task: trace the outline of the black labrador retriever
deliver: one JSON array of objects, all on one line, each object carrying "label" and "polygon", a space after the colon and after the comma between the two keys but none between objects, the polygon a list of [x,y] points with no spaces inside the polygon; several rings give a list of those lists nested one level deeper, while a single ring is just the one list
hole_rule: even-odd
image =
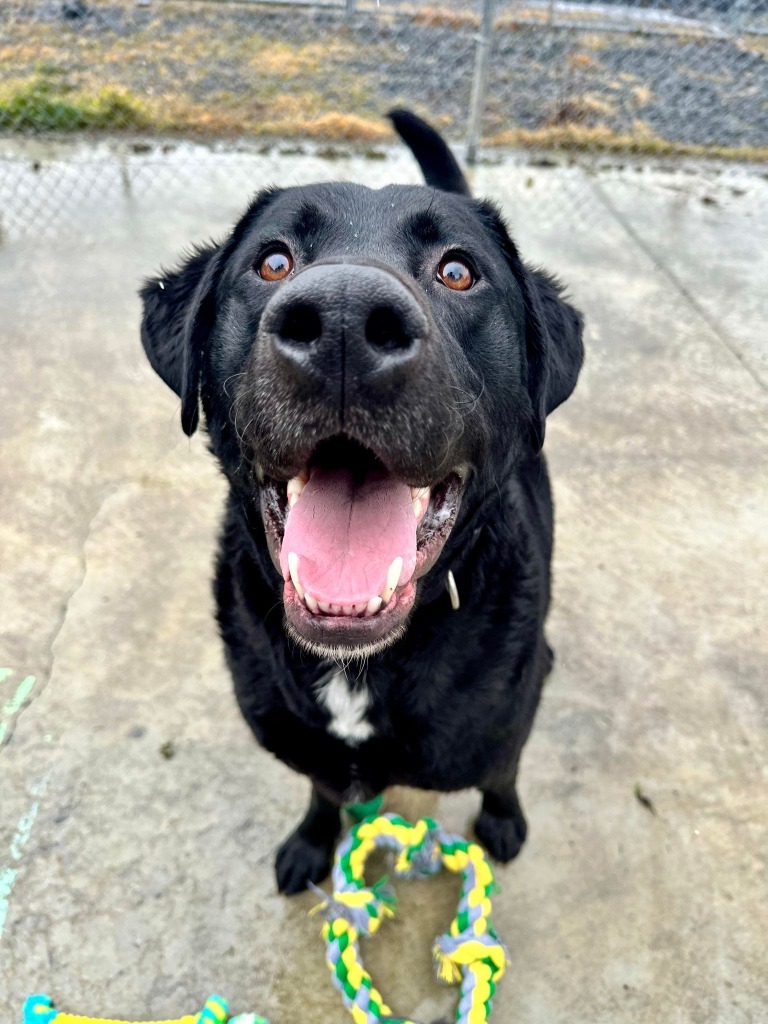
[{"label": "black labrador retriever", "polygon": [[583,359],[581,318],[551,277],[524,265],[495,206],[474,200],[450,150],[434,130],[408,111],[393,111],[392,122],[421,165],[427,186],[391,186],[378,190],[343,182],[264,190],[222,244],[199,248],[175,271],[149,280],[143,289],[142,342],[153,368],[181,399],[182,427],[189,436],[197,429],[202,404],[210,444],[230,484],[214,583],[219,623],[241,711],[262,745],[313,782],[308,814],[277,853],[277,881],[282,892],[296,893],[328,873],[343,803],[368,799],[395,783],[447,792],[477,786],[483,797],[475,833],[494,858],[506,862],[518,853],[527,829],[515,788],[518,764],[552,660],[543,629],[549,601],[553,522],[549,479],[541,451],[547,415],[569,397]]}]

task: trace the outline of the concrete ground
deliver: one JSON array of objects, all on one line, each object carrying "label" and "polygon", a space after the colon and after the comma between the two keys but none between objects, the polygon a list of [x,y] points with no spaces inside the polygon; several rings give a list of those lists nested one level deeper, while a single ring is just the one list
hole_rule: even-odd
[{"label": "concrete ground", "polygon": [[[510,950],[511,966],[496,999],[497,1024],[700,1024],[768,1021],[766,766],[766,485],[768,478],[765,324],[768,311],[768,183],[759,176],[664,170],[605,169],[596,174],[511,160],[476,172],[476,190],[499,199],[527,256],[561,274],[587,318],[588,363],[574,398],[552,417],[547,442],[559,510],[551,636],[559,658],[523,761],[521,795],[530,819],[530,838],[518,861],[500,871],[494,919]],[[47,990],[72,1012],[147,1018],[192,1013],[213,990],[279,1024],[348,1019],[328,979],[311,896],[285,899],[274,891],[274,850],[302,812],[308,785],[257,748],[235,707],[212,617],[209,581],[223,486],[199,436],[189,444],[178,426],[178,403],[145,365],[138,338],[137,281],[193,240],[224,231],[251,190],[268,181],[350,176],[371,184],[417,179],[409,158],[323,160],[274,152],[250,159],[249,180],[213,181],[214,158],[169,192],[109,190],[110,158],[87,189],[88,164],[59,166],[84,187],[39,216],[40,233],[0,246],[0,494],[0,627],[0,1021],[15,1024],[25,994]],[[455,993],[432,980],[431,941],[451,917],[457,890],[445,879],[400,886],[400,913],[365,950],[368,965],[394,1009],[426,1021],[451,1012]],[[429,811],[451,829],[467,831],[478,804],[473,792],[446,797],[395,790],[387,805],[409,816]],[[17,183],[27,219],[43,194],[25,170]],[[174,172],[172,153],[164,166],[146,163],[143,181]]]}]

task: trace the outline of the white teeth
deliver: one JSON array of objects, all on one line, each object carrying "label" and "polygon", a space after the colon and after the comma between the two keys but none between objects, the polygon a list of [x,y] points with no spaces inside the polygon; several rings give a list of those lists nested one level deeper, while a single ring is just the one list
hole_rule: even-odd
[{"label": "white teeth", "polygon": [[[359,602],[347,605],[342,605],[319,601],[307,592],[303,596],[306,605],[313,614],[323,614],[333,616],[363,616],[368,617],[377,613],[382,607],[384,603],[381,596],[373,596],[366,602]],[[294,587],[297,584],[294,579]]]},{"label": "white teeth", "polygon": [[288,562],[289,570],[294,587],[299,595],[300,598],[304,599],[304,591],[300,583],[299,576],[299,556],[294,552],[290,552],[288,556]]},{"label": "white teeth", "polygon": [[380,596],[384,605],[386,606],[395,590],[399,580],[403,565],[403,561],[402,557],[396,557],[390,567],[387,576],[386,585]]},{"label": "white teeth", "polygon": [[309,476],[307,470],[303,470],[298,474],[287,482],[287,495],[289,508],[292,508],[300,496],[306,483],[308,482]]},{"label": "white teeth", "polygon": [[415,517],[418,519],[422,518],[428,506],[431,493],[429,486],[425,487],[411,487],[412,505]]},{"label": "white teeth", "polygon": [[388,572],[387,579],[387,588],[390,588],[394,591],[399,581],[403,566],[403,561],[402,557],[397,557],[392,563]]}]

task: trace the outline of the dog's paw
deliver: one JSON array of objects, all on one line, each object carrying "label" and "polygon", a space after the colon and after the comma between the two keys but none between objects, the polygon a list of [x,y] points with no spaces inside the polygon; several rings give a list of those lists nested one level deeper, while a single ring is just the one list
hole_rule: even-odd
[{"label": "dog's paw", "polygon": [[333,848],[312,843],[297,831],[292,834],[279,849],[276,857],[275,866],[278,889],[281,893],[288,895],[296,894],[304,891],[310,883],[318,883],[326,877],[332,866]]},{"label": "dog's paw", "polygon": [[498,817],[483,809],[475,822],[475,833],[478,839],[493,859],[502,863],[507,863],[517,856],[525,840],[527,832],[527,826],[526,821],[522,814]]}]

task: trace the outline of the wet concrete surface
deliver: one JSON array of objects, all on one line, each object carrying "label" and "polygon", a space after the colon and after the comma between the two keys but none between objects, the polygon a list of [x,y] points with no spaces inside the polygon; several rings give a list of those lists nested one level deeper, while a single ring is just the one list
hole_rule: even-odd
[{"label": "wet concrete surface", "polygon": [[[558,657],[522,767],[521,796],[530,821],[530,838],[518,861],[500,871],[494,918],[512,959],[494,1006],[498,1024],[752,1022],[768,1017],[766,809],[766,358],[768,184],[757,175],[608,168],[596,174],[511,160],[476,170],[475,189],[500,201],[526,256],[561,274],[587,318],[588,361],[576,395],[550,421],[547,442],[559,512],[554,601],[549,630]],[[143,166],[145,188],[130,193],[85,187],[92,163],[72,168],[71,207],[55,229],[0,246],[0,465],[0,628],[0,1021],[15,1022],[25,994],[44,989],[70,1011],[150,1019],[193,1012],[211,990],[223,993],[235,1010],[256,1009],[274,1023],[347,1019],[328,977],[311,896],[286,900],[274,892],[274,850],[302,812],[308,785],[257,748],[236,709],[214,625],[209,582],[223,487],[202,440],[181,435],[178,403],[146,366],[139,346],[137,285],[143,275],[173,260],[189,241],[222,234],[248,197],[242,174],[215,178],[213,157],[172,196],[152,187],[151,163]],[[392,1007],[426,1021],[451,1012],[455,993],[433,981],[431,942],[451,918],[456,889],[445,879],[399,886],[400,913],[365,950],[367,963]],[[269,181],[349,177],[374,185],[417,178],[409,158],[393,153],[384,161],[269,155],[249,159],[250,191]],[[434,814],[450,829],[468,832],[478,803],[475,793],[441,796],[393,790],[387,805],[407,815]]]}]

